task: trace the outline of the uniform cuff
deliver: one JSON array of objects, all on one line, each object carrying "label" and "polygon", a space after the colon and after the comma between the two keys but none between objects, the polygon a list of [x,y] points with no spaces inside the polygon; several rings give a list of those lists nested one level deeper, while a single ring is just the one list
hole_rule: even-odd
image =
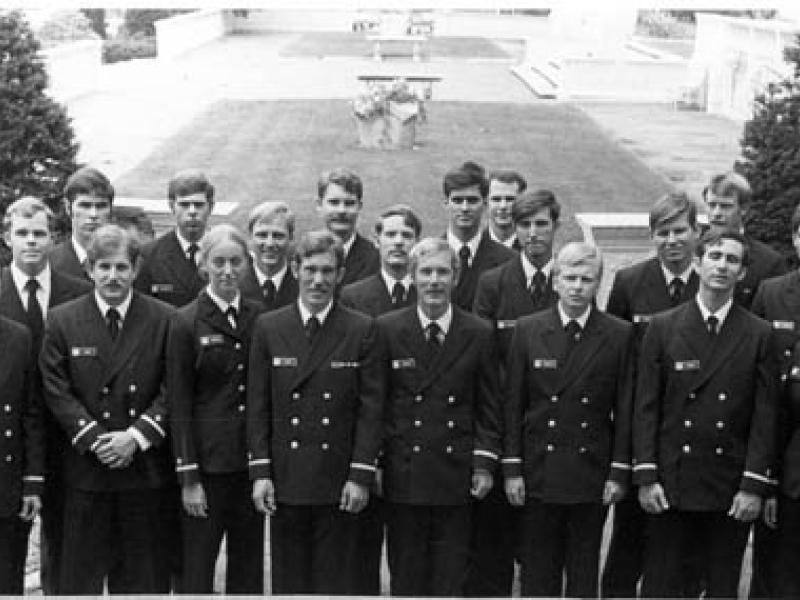
[{"label": "uniform cuff", "polygon": [[71,441],[72,444],[79,453],[82,454],[89,450],[93,450],[95,445],[98,441],[98,437],[104,432],[104,429],[100,427],[96,421],[92,421],[83,425],[73,437]]},{"label": "uniform cuff", "polygon": [[45,480],[44,476],[38,475],[27,475],[23,477],[23,496],[42,496],[44,489],[44,484]]},{"label": "uniform cuff", "polygon": [[756,494],[762,497],[767,497],[776,493],[777,481],[764,475],[749,471],[745,471],[742,476],[739,489],[745,492]]},{"label": "uniform cuff", "polygon": [[350,464],[348,480],[369,488],[373,485],[377,469],[374,465],[370,465],[363,463],[358,463],[354,462]]},{"label": "uniform cuff", "polygon": [[504,457],[501,461],[503,474],[504,478],[522,477],[522,457]]},{"label": "uniform cuff", "polygon": [[248,461],[248,471],[250,480],[263,479],[272,479],[272,468],[271,459],[267,458],[250,458]]},{"label": "uniform cuff", "polygon": [[658,482],[658,466],[654,463],[639,463],[633,466],[633,483],[638,486],[650,485]]},{"label": "uniform cuff", "polygon": [[137,429],[149,442],[153,446],[158,446],[166,437],[166,432],[164,425],[163,417],[158,414],[152,417],[144,412],[131,427]]},{"label": "uniform cuff", "polygon": [[146,437],[138,430],[132,426],[127,429],[128,433],[134,437],[140,450],[143,452],[149,449],[152,445]]}]

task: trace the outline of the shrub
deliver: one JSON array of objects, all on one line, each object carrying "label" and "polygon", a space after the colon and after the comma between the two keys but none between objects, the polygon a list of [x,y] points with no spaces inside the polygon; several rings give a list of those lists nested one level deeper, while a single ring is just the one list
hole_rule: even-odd
[{"label": "shrub", "polygon": [[64,11],[56,12],[35,31],[36,39],[41,43],[43,48],[48,48],[68,42],[93,39],[97,40],[98,36],[93,29],[91,23],[85,15],[78,11]]},{"label": "shrub", "polygon": [[155,36],[156,32],[154,23],[158,20],[179,14],[183,14],[192,11],[187,9],[175,10],[153,9],[130,9],[125,11],[125,18],[124,25],[128,35],[133,36],[137,34],[141,34],[145,36]]},{"label": "shrub", "polygon": [[100,38],[105,39],[107,38],[107,24],[105,18],[105,9],[80,9],[83,14],[88,20],[92,29]]},{"label": "shrub", "polygon": [[664,11],[654,10],[639,10],[637,19],[636,34],[648,37],[678,39],[694,38],[695,33],[695,27],[693,23],[680,20]]},{"label": "shrub", "polygon": [[800,34],[795,41],[796,45],[785,50],[785,58],[793,67],[793,74],[777,83],[770,84],[765,92],[755,98],[753,116],[745,125],[741,142],[743,160],[737,163],[736,169],[748,179],[753,190],[753,203],[748,215],[748,229],[753,235],[787,255],[793,255],[789,223],[794,210],[800,200]]},{"label": "shrub", "polygon": [[106,40],[103,45],[102,58],[103,62],[107,64],[134,59],[143,58],[154,58],[157,54],[157,49],[156,38],[152,36],[137,35],[128,37],[120,37],[113,39]]}]

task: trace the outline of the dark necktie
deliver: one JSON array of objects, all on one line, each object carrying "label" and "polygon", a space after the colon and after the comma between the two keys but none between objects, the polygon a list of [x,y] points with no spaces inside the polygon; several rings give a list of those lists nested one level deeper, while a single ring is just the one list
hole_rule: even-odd
[{"label": "dark necktie", "polygon": [[392,305],[396,307],[401,305],[404,301],[405,297],[405,288],[400,282],[396,282],[392,288],[391,301]]},{"label": "dark necktie", "polygon": [[309,342],[313,342],[315,337],[319,330],[321,326],[320,322],[316,316],[312,315],[307,321],[305,325],[306,334],[308,338]]},{"label": "dark necktie", "polygon": [[110,307],[107,312],[106,315],[108,330],[111,338],[114,342],[118,338],[120,330],[120,325],[121,317],[119,313],[116,308]]},{"label": "dark necktie", "polygon": [[234,330],[237,328],[237,309],[233,306],[229,306],[225,312],[227,319],[229,323]]},{"label": "dark necktie", "polygon": [[26,318],[29,329],[30,329],[34,344],[34,348],[38,348],[43,332],[43,315],[41,307],[37,297],[37,291],[40,286],[36,279],[30,278],[25,285],[25,289],[28,294],[27,301]]},{"label": "dark necktie", "polygon": [[440,334],[442,331],[439,325],[435,322],[431,322],[426,328],[427,336],[427,342],[430,349],[435,353],[440,349],[441,345]]},{"label": "dark necktie", "polygon": [[267,278],[264,282],[262,286],[262,290],[265,302],[268,308],[272,308],[275,300],[276,294],[276,287],[272,279]]},{"label": "dark necktie", "polygon": [[683,292],[685,285],[682,279],[678,277],[672,279],[669,285],[669,291],[671,306],[675,307],[676,306],[681,303],[682,299]]},{"label": "dark necktie", "polygon": [[471,254],[469,246],[465,244],[460,249],[458,253],[460,265],[459,281],[463,280],[469,267],[469,261]]},{"label": "dark necktie", "polygon": [[196,255],[199,250],[199,246],[195,243],[191,243],[188,247],[187,252],[187,259],[195,266],[197,265],[196,260]]},{"label": "dark necktie", "polygon": [[706,323],[709,334],[713,336],[717,334],[718,332],[719,321],[717,317],[711,314],[707,319]]},{"label": "dark necktie", "polygon": [[580,324],[574,320],[570,320],[565,327],[565,331],[568,337],[571,346],[573,346],[580,341],[581,335],[582,330]]},{"label": "dark necktie", "polygon": [[544,299],[545,293],[546,278],[544,274],[541,270],[537,270],[532,279],[530,289],[530,294],[534,305],[538,307],[541,305]]}]

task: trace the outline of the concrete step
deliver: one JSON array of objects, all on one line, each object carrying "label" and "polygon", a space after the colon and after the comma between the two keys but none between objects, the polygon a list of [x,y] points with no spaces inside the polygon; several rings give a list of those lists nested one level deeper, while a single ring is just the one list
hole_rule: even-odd
[{"label": "concrete step", "polygon": [[540,98],[549,99],[553,99],[558,97],[559,86],[559,72],[557,64],[550,61],[524,63],[511,69],[514,74],[519,78]]}]

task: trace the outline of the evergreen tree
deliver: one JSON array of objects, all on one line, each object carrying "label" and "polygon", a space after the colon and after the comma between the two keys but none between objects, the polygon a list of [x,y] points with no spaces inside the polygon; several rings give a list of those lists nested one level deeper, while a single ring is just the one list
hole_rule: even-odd
[{"label": "evergreen tree", "polygon": [[788,256],[795,256],[791,241],[790,223],[792,214],[800,199],[800,35],[793,46],[785,50],[785,59],[793,67],[791,75],[779,82],[770,84],[765,93],[757,96],[755,100],[753,117],[745,125],[743,138],[741,143],[744,160],[737,163],[737,170],[747,178],[753,190],[753,203],[747,219],[747,229],[755,236]]},{"label": "evergreen tree", "polygon": [[0,11],[0,211],[4,211],[7,205],[23,195],[32,195],[45,201],[53,208],[57,210],[62,189],[67,177],[77,168],[75,160],[78,148],[66,109],[54,101],[46,94],[47,76],[43,59],[38,54],[40,46],[27,23],[17,11]]}]

